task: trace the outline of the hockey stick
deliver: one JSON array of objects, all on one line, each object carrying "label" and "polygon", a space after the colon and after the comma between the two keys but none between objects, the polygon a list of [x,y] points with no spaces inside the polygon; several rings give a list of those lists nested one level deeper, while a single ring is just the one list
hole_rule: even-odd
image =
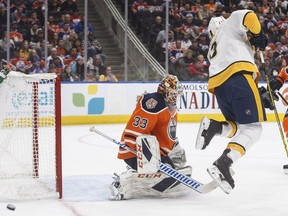
[{"label": "hockey stick", "polygon": [[287,105],[288,105],[288,101],[287,101],[285,97],[284,99],[284,97],[278,90],[277,93],[285,103]]},{"label": "hockey stick", "polygon": [[[199,193],[204,194],[208,193],[217,188],[218,186],[217,182],[215,181],[214,180],[206,184],[201,183],[198,181],[194,179],[182,174],[176,170],[159,161],[160,169],[160,171],[173,178],[179,182],[187,186],[195,191]],[[131,152],[137,156],[136,151],[133,150],[124,144],[112,138],[98,130],[93,126],[89,128],[89,130],[96,133],[109,140],[121,147]]]},{"label": "hockey stick", "polygon": [[[286,154],[287,158],[288,156],[288,152],[287,145],[285,139],[285,138],[280,121],[279,116],[275,103],[271,87],[270,86],[269,78],[267,74],[266,70],[264,70],[265,74],[265,77],[267,85],[267,89],[269,93],[270,97],[270,99],[274,108],[274,110],[273,108],[274,113],[278,126],[278,127],[281,137],[284,147]],[[264,52],[260,51],[260,56],[261,62],[264,66],[265,63],[264,60],[263,53]]]}]

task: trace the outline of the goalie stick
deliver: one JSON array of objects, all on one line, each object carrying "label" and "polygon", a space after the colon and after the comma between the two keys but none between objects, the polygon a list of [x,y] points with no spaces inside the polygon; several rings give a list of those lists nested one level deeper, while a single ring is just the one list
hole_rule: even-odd
[{"label": "goalie stick", "polygon": [[[187,186],[197,192],[201,194],[205,194],[210,192],[218,187],[218,183],[214,180],[206,184],[201,183],[198,181],[194,179],[180,173],[176,170],[159,161],[160,169],[160,171],[173,178],[183,184]],[[136,151],[133,150],[124,144],[112,138],[98,130],[93,126],[89,128],[89,130],[96,133],[109,140],[121,147],[135,154],[136,156]]]}]

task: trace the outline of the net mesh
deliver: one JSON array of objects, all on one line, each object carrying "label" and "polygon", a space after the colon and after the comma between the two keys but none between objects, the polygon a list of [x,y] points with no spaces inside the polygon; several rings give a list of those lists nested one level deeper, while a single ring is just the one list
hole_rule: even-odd
[{"label": "net mesh", "polygon": [[59,196],[57,189],[57,178],[56,171],[57,167],[56,158],[56,142],[55,103],[55,88],[56,76],[52,74],[38,75],[25,75],[21,73],[14,72],[10,72],[8,76],[0,86],[0,161],[0,200],[14,199],[39,199]]}]

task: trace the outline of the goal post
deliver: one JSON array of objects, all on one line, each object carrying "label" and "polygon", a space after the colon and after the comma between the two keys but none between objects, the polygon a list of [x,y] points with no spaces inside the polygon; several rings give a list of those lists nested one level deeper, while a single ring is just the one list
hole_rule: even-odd
[{"label": "goal post", "polygon": [[22,73],[11,71],[5,80],[0,85],[0,200],[9,200],[36,199],[56,197],[62,198],[62,163],[61,140],[61,87],[60,78],[53,74],[44,74],[26,75]]}]

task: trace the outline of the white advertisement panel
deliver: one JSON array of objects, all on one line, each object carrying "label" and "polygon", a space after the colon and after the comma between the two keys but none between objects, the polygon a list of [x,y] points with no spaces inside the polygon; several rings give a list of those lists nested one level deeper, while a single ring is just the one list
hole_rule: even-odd
[{"label": "white advertisement panel", "polygon": [[[69,84],[62,83],[62,116],[81,116],[110,115],[130,115],[134,108],[136,103],[137,97],[145,92],[153,92],[157,90],[158,83],[81,83],[67,83]],[[215,97],[207,91],[207,83],[197,83],[183,82],[184,89],[184,93],[179,102],[178,101],[179,114],[202,114],[206,113],[213,114],[221,114]],[[280,115],[286,112],[287,106],[281,99],[277,104],[277,108]],[[282,88],[280,92],[283,96],[288,98],[288,85],[285,84]],[[274,112],[266,109],[267,113],[272,113]],[[266,87],[266,83],[261,83],[260,86],[263,85]]]}]

